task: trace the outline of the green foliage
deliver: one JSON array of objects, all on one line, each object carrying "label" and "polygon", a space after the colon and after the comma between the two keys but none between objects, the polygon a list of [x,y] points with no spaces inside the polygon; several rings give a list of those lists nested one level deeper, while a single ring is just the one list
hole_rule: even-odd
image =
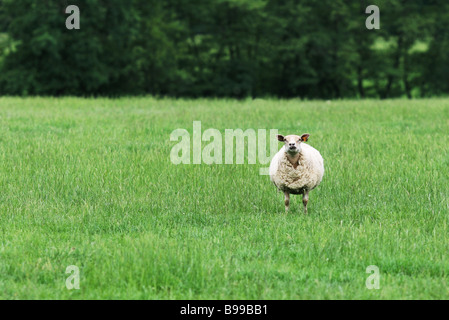
[{"label": "green foliage", "polygon": [[[33,0],[0,0],[0,58],[4,60],[0,67],[0,93],[18,95],[108,95],[144,94],[193,97],[206,96],[228,97],[267,96],[317,98],[424,96],[449,93],[447,50],[449,41],[448,4],[441,0],[380,0],[376,3],[381,9],[381,30],[367,30],[365,26],[366,15],[365,10],[371,1],[311,0],[165,0],[135,0],[127,1],[81,0],[77,3],[81,11],[81,30],[66,30],[65,25],[67,1]],[[3,41],[2,33],[8,32],[8,42]],[[423,50],[414,50],[419,43]]]}]

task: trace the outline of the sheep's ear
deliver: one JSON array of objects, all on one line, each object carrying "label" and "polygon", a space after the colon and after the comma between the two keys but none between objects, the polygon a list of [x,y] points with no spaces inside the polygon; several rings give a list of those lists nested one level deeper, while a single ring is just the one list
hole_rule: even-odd
[{"label": "sheep's ear", "polygon": [[303,142],[307,142],[310,136],[310,134],[303,134],[301,137],[301,141]]},{"label": "sheep's ear", "polygon": [[284,142],[285,141],[285,137],[282,135],[277,135],[278,142],[279,141]]}]

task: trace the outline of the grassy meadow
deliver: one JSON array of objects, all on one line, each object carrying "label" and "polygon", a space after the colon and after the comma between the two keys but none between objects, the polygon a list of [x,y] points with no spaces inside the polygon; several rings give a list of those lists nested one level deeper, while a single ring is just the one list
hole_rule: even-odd
[{"label": "grassy meadow", "polygon": [[[424,299],[449,299],[449,99],[365,101],[235,100],[182,100],[142,98],[103,99],[53,98],[0,98],[0,299]],[[290,213],[285,215],[282,194],[276,192],[268,177],[259,175],[259,169],[267,165],[172,165],[169,152],[176,143],[169,140],[172,130],[183,128],[192,133],[192,123],[197,120],[202,121],[202,128],[228,129],[278,129],[281,134],[311,133],[309,144],[320,151],[325,161],[326,172],[321,186],[310,193],[309,216],[304,216],[300,196],[293,196]],[[67,290],[65,269],[71,265],[78,266],[81,274],[79,290]],[[380,268],[380,290],[368,290],[366,268],[372,264]]]}]

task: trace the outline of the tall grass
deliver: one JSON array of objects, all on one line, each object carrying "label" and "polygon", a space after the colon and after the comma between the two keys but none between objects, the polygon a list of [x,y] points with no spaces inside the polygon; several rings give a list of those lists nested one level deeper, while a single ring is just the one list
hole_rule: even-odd
[{"label": "tall grass", "polygon": [[[449,298],[449,236],[448,232],[449,212],[449,99],[369,101],[303,102],[296,100],[158,100],[150,98],[102,99],[0,98],[0,298],[9,299],[331,299]],[[311,193],[308,217],[302,214],[300,197],[294,197],[290,213],[284,214],[283,195],[277,194],[268,177],[258,175],[261,165],[173,165],[170,161],[170,132],[182,127],[191,132],[194,120],[201,120],[203,129],[277,129],[284,134],[311,133],[309,143],[320,151],[325,160],[325,177],[320,187]],[[81,273],[80,290],[68,290],[65,285],[68,265],[79,266]],[[368,290],[365,285],[370,264],[380,268],[380,290]]]}]

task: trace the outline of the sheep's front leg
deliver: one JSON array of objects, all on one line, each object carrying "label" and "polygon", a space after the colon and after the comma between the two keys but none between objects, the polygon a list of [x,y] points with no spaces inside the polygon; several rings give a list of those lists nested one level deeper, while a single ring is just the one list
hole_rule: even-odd
[{"label": "sheep's front leg", "polygon": [[288,192],[284,192],[285,198],[285,208],[286,212],[288,212],[290,203],[290,194]]},{"label": "sheep's front leg", "polygon": [[303,198],[303,202],[305,214],[309,213],[308,212],[307,210],[307,206],[309,199],[309,191],[304,191]]}]

